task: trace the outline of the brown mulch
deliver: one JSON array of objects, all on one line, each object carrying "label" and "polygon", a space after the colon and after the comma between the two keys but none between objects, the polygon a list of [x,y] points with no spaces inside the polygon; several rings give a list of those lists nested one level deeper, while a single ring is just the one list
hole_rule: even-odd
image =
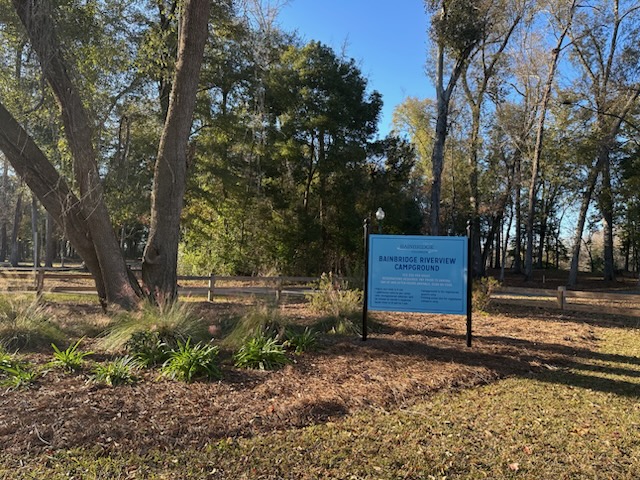
[{"label": "brown mulch", "polygon": [[[372,313],[379,327],[365,343],[357,337],[322,335],[322,348],[296,356],[293,363],[281,370],[269,372],[241,370],[233,367],[228,359],[223,364],[224,378],[220,381],[188,384],[158,379],[157,371],[145,371],[135,385],[111,388],[88,382],[88,373],[69,375],[50,370],[32,389],[0,392],[0,444],[7,453],[34,454],[78,447],[103,449],[105,453],[123,450],[143,453],[155,449],[199,448],[223,439],[329,421],[365,409],[387,410],[405,407],[440,390],[467,387],[514,375],[530,375],[540,370],[568,365],[575,356],[588,355],[597,342],[594,326],[568,314],[501,307],[500,311],[474,315],[474,347],[465,346],[465,318],[456,316]],[[301,303],[283,306],[283,315],[301,323],[312,323],[315,317]],[[214,322],[223,306],[204,304],[200,307],[203,315]],[[37,361],[45,363],[49,357],[43,354]]]}]

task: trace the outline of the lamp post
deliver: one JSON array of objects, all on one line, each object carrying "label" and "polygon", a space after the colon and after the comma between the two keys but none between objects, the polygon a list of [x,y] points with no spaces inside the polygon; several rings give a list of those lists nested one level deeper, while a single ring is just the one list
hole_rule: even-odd
[{"label": "lamp post", "polygon": [[381,234],[382,232],[382,223],[385,217],[385,213],[381,206],[376,211],[375,215],[378,222],[378,233]]}]

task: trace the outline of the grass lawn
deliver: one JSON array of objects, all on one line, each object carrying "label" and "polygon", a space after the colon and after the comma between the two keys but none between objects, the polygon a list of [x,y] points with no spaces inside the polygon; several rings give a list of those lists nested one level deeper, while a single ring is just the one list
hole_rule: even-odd
[{"label": "grass lawn", "polygon": [[452,479],[456,478],[585,479],[639,479],[640,475],[640,331],[637,327],[624,328],[607,325],[595,327],[599,348],[595,350],[579,350],[571,362],[561,367],[546,365],[530,375],[515,376],[471,388],[441,391],[412,405],[386,411],[378,407],[362,410],[334,421],[276,432],[217,440],[204,448],[140,453],[110,453],[95,449],[56,450],[22,457],[0,453],[0,478],[69,479],[191,478],[196,479],[306,479],[325,478],[348,479]]}]

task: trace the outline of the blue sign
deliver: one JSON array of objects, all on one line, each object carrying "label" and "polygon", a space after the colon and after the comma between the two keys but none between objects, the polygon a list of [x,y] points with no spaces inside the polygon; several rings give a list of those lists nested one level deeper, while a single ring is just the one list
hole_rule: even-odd
[{"label": "blue sign", "polygon": [[465,237],[443,237],[380,235],[369,235],[369,267],[367,304],[369,309],[383,311],[437,313],[467,315],[468,239]]}]

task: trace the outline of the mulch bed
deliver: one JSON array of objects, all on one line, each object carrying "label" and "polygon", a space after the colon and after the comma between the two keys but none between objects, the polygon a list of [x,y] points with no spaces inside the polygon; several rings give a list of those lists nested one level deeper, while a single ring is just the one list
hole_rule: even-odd
[{"label": "mulch bed", "polygon": [[[572,315],[512,307],[501,307],[491,313],[474,315],[474,347],[465,346],[465,318],[455,316],[375,313],[378,328],[365,343],[357,337],[323,335],[320,349],[295,357],[294,362],[281,370],[267,372],[236,369],[227,358],[223,366],[224,377],[221,381],[187,384],[158,378],[157,370],[143,371],[137,384],[111,388],[88,382],[88,374],[67,375],[51,370],[32,389],[1,392],[0,397],[0,443],[7,454],[37,454],[78,447],[102,449],[106,453],[121,451],[145,452],[160,449],[200,448],[223,439],[335,420],[363,409],[389,410],[406,407],[440,390],[468,387],[512,375],[529,375],[541,369],[559,368],[570,363],[575,355],[583,355],[596,346],[595,326]],[[294,321],[307,324],[317,320],[302,303],[283,306],[283,314]],[[211,323],[220,318],[220,309],[228,311],[229,305],[202,304],[199,311]],[[34,361],[44,364],[51,357],[34,355]]]}]

